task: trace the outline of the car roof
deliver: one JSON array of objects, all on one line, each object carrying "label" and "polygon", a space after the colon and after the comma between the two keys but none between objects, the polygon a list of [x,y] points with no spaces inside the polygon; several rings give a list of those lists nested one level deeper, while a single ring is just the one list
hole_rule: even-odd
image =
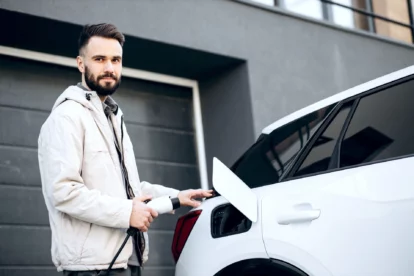
[{"label": "car roof", "polygon": [[262,134],[269,134],[274,130],[284,125],[310,113],[340,101],[362,93],[383,85],[405,77],[414,74],[414,65],[413,65],[388,74],[356,86],[319,101],[315,103],[305,107],[282,118],[269,125],[262,130]]}]

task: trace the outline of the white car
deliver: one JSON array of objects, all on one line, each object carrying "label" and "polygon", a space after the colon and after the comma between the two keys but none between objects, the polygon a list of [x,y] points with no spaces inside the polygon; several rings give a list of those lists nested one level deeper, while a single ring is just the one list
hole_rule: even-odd
[{"label": "white car", "polygon": [[213,186],[219,195],[204,201],[200,207],[192,210],[177,222],[172,247],[177,276],[269,275],[310,276],[367,276],[414,275],[414,65],[368,82],[318,102],[281,119],[264,129],[260,137],[229,170],[216,157],[213,162]]}]

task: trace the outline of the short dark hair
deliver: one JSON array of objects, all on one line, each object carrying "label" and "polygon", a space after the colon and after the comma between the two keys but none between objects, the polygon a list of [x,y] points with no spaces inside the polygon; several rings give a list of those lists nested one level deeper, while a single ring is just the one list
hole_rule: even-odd
[{"label": "short dark hair", "polygon": [[78,42],[78,51],[80,55],[82,53],[81,52],[84,47],[84,46],[88,44],[90,38],[94,36],[97,36],[105,38],[110,38],[118,40],[118,41],[122,47],[126,39],[122,33],[118,31],[117,27],[112,24],[106,23],[99,23],[101,24],[85,25],[83,28],[80,34]]}]

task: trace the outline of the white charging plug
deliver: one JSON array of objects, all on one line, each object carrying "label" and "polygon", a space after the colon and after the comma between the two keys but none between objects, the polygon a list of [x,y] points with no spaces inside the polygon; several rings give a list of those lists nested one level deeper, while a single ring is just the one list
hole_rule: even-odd
[{"label": "white charging plug", "polygon": [[158,197],[148,202],[147,205],[151,208],[158,212],[158,214],[162,214],[171,212],[172,210],[173,212],[173,205],[172,201],[169,196],[161,196],[163,197]]}]

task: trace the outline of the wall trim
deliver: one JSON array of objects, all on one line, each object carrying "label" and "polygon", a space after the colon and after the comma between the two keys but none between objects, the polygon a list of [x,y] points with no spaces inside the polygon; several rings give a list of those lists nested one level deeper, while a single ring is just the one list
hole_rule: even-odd
[{"label": "wall trim", "polygon": [[[157,82],[167,84],[191,88],[192,90],[192,98],[195,133],[196,135],[196,149],[199,169],[201,188],[204,189],[208,189],[208,181],[205,148],[201,106],[198,82],[195,80],[183,78],[147,71],[131,68],[123,67],[122,72],[122,76],[138,79]],[[76,60],[72,58],[33,51],[4,46],[0,45],[0,54],[10,56],[52,64],[75,68],[77,68]]]}]

